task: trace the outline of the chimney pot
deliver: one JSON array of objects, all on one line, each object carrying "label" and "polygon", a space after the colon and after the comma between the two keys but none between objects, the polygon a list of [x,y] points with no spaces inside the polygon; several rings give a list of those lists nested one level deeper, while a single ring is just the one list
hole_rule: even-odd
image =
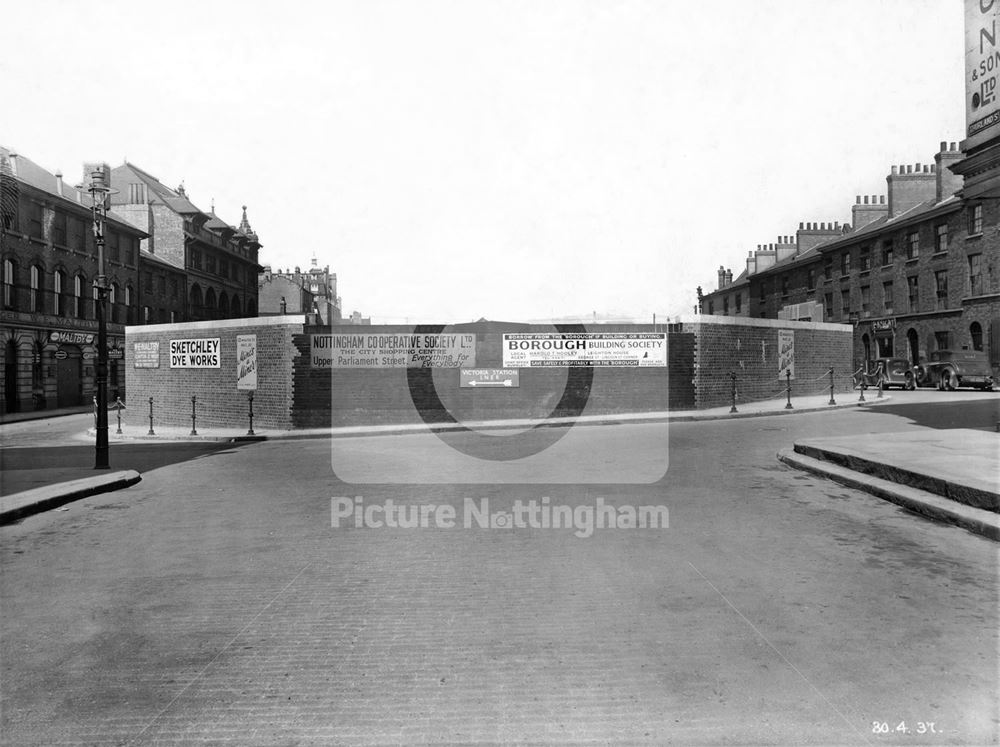
[{"label": "chimney pot", "polygon": [[803,222],[799,222],[799,227],[798,225],[799,230],[803,230],[804,226]]},{"label": "chimney pot", "polygon": [[869,197],[870,196],[866,195],[864,197],[864,204],[869,204]]},{"label": "chimney pot", "polygon": [[940,144],[940,151],[946,151],[947,149],[947,142],[945,141],[941,141]]},{"label": "chimney pot", "polygon": [[880,195],[879,198],[879,204],[885,204],[885,195]]},{"label": "chimney pot", "polygon": [[856,197],[856,204],[861,204],[861,197],[862,196],[858,195]]},{"label": "chimney pot", "polygon": [[952,151],[956,151],[958,150],[957,145],[955,142],[951,142],[953,143],[950,143],[950,150]]},{"label": "chimney pot", "polygon": [[898,172],[898,167],[894,164],[891,168],[891,174],[895,176]]}]

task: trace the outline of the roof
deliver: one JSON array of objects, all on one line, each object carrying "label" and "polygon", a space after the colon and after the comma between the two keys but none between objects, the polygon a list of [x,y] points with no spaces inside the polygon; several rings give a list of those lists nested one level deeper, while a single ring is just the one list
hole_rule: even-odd
[{"label": "roof", "polygon": [[[90,193],[79,189],[63,181],[61,195],[58,186],[59,180],[54,173],[48,171],[20,153],[16,153],[16,174],[15,179],[55,198],[87,210],[91,209],[92,201]],[[139,236],[147,236],[147,234],[111,210],[107,215],[108,220],[119,228],[126,229]],[[12,150],[0,144],[0,158],[9,163]]]},{"label": "roof", "polygon": [[176,272],[181,273],[185,272],[183,268],[176,265],[163,258],[151,253],[145,249],[140,249],[140,254],[139,256],[140,264],[146,262],[162,266]]}]

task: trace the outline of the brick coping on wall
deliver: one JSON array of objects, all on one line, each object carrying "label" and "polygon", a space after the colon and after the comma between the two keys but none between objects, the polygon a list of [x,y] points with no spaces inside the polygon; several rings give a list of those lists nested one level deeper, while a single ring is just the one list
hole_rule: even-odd
[{"label": "brick coping on wall", "polygon": [[133,325],[125,327],[126,334],[136,335],[141,334],[145,331],[153,333],[210,329],[220,329],[237,328],[249,326],[260,327],[286,325],[305,325],[306,319],[305,315],[281,315],[277,316],[251,317],[233,319],[159,324]]},{"label": "brick coping on wall", "polygon": [[707,324],[730,325],[752,327],[777,328],[828,331],[844,331],[853,329],[853,325],[836,323],[795,321],[788,320],[712,315],[705,314],[699,315],[687,314],[680,316],[679,321],[683,324]]}]

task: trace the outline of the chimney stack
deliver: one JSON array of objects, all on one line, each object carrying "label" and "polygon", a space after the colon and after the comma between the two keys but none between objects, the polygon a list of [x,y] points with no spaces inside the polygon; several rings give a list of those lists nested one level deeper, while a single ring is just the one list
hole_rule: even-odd
[{"label": "chimney stack", "polygon": [[12,174],[15,178],[18,177],[18,167],[17,160],[18,156],[16,152],[10,150],[9,155],[9,162]]},{"label": "chimney stack", "polygon": [[962,154],[955,142],[949,143],[941,140],[939,152],[935,156],[936,178],[936,201],[939,202],[950,197],[962,189],[963,185],[963,177],[954,173],[950,170],[951,165],[962,159]]},{"label": "chimney stack", "polygon": [[725,272],[725,282],[726,286],[732,285],[733,280],[733,275],[732,270],[727,268]]},{"label": "chimney stack", "polygon": [[59,196],[64,196],[64,191],[63,176],[60,170],[55,172],[56,186],[56,191]]},{"label": "chimney stack", "polygon": [[795,237],[795,253],[801,254],[818,245],[825,243],[832,238],[840,235],[839,222],[835,223],[831,222],[825,223],[806,222],[805,224],[801,223]]},{"label": "chimney stack", "polygon": [[754,253],[751,249],[748,254],[746,261],[747,271],[748,275],[756,274],[756,258]]},{"label": "chimney stack", "polygon": [[718,284],[716,288],[721,289],[725,286],[725,269],[721,264],[717,272],[718,278]]},{"label": "chimney stack", "polygon": [[919,162],[914,165],[900,165],[898,169],[893,167],[890,174],[886,177],[888,189],[888,218],[895,218],[922,203],[929,201],[935,201],[937,190],[937,176],[932,169],[923,167]]},{"label": "chimney stack", "polygon": [[866,195],[862,196],[858,195],[856,198],[856,203],[852,207],[852,224],[855,230],[856,230],[879,219],[888,215],[888,207],[885,202],[885,195]]}]

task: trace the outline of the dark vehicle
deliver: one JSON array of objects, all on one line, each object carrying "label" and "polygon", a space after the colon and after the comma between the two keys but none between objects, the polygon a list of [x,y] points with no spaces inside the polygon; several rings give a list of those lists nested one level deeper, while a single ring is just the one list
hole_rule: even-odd
[{"label": "dark vehicle", "polygon": [[917,366],[915,370],[918,384],[922,386],[934,386],[941,390],[952,390],[962,387],[972,387],[990,391],[993,387],[994,381],[993,374],[985,353],[980,351],[959,351],[940,350],[931,353],[930,360]]},{"label": "dark vehicle", "polygon": [[912,390],[916,388],[916,377],[907,360],[899,358],[880,358],[867,362],[865,380],[868,387],[877,388],[881,380],[881,386],[885,389],[896,387],[907,390]]}]

